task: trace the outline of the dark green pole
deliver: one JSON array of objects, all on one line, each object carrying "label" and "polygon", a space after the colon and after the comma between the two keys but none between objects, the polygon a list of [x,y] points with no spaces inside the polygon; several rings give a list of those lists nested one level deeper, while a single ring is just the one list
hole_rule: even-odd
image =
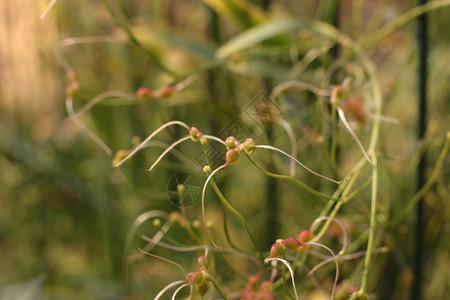
[{"label": "dark green pole", "polygon": [[[427,121],[427,77],[428,69],[427,65],[428,47],[428,26],[427,15],[424,14],[418,17],[417,25],[418,63],[418,120],[417,137],[419,141],[423,139],[426,131]],[[424,253],[423,249],[424,223],[424,202],[422,198],[418,203],[416,211],[416,220],[414,236],[414,246],[415,250],[414,261],[414,280],[412,290],[411,299],[417,300],[422,298],[422,292],[421,285],[423,273],[423,265]],[[419,190],[425,185],[426,159],[426,153],[422,153],[417,170],[417,190]],[[428,1],[426,0],[418,0],[418,5],[423,5]]]}]

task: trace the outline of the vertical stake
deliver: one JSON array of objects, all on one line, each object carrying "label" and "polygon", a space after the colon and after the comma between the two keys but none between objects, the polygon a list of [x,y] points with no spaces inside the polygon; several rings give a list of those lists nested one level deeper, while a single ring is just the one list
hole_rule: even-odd
[{"label": "vertical stake", "polygon": [[[427,105],[427,76],[428,71],[427,64],[428,48],[427,15],[425,14],[419,16],[417,22],[417,40],[419,61],[418,62],[418,118],[417,137],[419,142],[423,139],[426,131]],[[424,217],[424,202],[421,198],[417,205],[416,214],[416,222],[414,232],[414,280],[411,293],[411,300],[418,300],[422,298],[422,293],[421,284],[422,280],[423,247]],[[426,161],[426,153],[424,152],[421,156],[417,170],[417,190],[421,189],[425,183]],[[428,0],[418,0],[417,4],[420,5],[425,4]]]}]

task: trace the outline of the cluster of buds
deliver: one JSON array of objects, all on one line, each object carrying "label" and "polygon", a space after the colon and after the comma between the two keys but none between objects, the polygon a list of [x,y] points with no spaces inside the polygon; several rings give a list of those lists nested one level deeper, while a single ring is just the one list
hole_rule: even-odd
[{"label": "cluster of buds", "polygon": [[175,93],[178,91],[176,87],[170,86],[164,86],[155,91],[147,87],[142,87],[137,90],[135,94],[137,98],[145,100],[151,98],[161,98],[165,99],[169,98]]},{"label": "cluster of buds", "polygon": [[262,281],[258,289],[259,274],[250,277],[245,288],[240,293],[241,299],[246,300],[274,300],[275,298],[272,293],[273,290],[272,283],[270,280]]},{"label": "cluster of buds", "polygon": [[309,245],[304,245],[307,243],[314,237],[310,229],[301,232],[297,239],[292,237],[278,240],[272,245],[270,253],[270,258],[278,257],[282,250],[299,251],[299,252],[307,250],[309,247]]},{"label": "cluster of buds", "polygon": [[191,272],[187,274],[187,278],[185,279],[189,282],[187,283],[194,285],[196,293],[202,297],[209,291],[210,287],[210,286],[207,279],[207,275],[202,271],[194,271],[196,272]]},{"label": "cluster of buds", "polygon": [[254,140],[250,138],[248,138],[242,143],[240,143],[237,139],[232,136],[229,136],[225,141],[226,146],[228,150],[226,154],[226,161],[228,165],[233,165],[238,163],[240,159],[240,155],[243,150],[246,154],[251,154],[255,152],[256,148]]},{"label": "cluster of buds", "polygon": [[206,273],[206,269],[208,265],[208,262],[206,256],[202,256],[198,257],[198,263],[200,267],[200,271],[191,272],[187,274],[186,279],[188,283],[194,285],[196,293],[202,297],[209,291],[210,287],[210,286],[208,282],[208,277]]}]

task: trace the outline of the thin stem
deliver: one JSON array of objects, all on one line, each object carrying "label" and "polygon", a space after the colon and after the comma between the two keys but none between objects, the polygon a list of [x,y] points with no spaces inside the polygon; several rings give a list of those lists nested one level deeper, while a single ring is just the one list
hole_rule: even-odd
[{"label": "thin stem", "polygon": [[46,16],[48,13],[56,3],[59,0],[52,0],[46,7],[44,11],[40,17],[40,21],[43,21]]},{"label": "thin stem", "polygon": [[[298,297],[298,296],[295,283],[294,273],[292,268],[288,262],[284,259],[279,258],[275,257],[273,258],[266,258],[265,261],[266,263],[273,260],[282,262],[285,266],[286,265],[289,270],[291,277],[293,287],[295,295],[296,300],[300,299]],[[284,276],[283,277],[284,279]]]},{"label": "thin stem", "polygon": [[[293,130],[291,126],[287,121],[283,119],[276,120],[285,130],[289,139],[291,146],[291,154],[293,157],[297,156],[297,145],[295,137]],[[291,158],[290,163],[290,176],[295,176],[295,163],[294,159]]]},{"label": "thin stem", "polygon": [[210,275],[211,274],[206,273],[206,278],[209,282],[210,280],[214,286],[216,290],[223,298],[223,299],[228,300],[228,298],[220,287],[216,280]]},{"label": "thin stem", "polygon": [[340,107],[336,107],[336,109],[340,118],[344,125],[355,140],[368,162],[372,165],[374,165],[373,164],[364,148],[364,147],[357,136],[351,128],[346,119],[345,115],[343,111]]},{"label": "thin stem", "polygon": [[149,169],[145,170],[148,172],[151,172],[155,166],[159,163],[162,158],[175,147],[185,141],[189,140],[190,138],[190,136],[185,136],[187,137],[184,137],[170,145],[158,158],[152,165]]},{"label": "thin stem", "polygon": [[396,17],[392,22],[388,23],[371,34],[367,36],[368,37],[363,40],[362,44],[364,48],[369,48],[379,43],[383,39],[394,31],[401,27],[405,25],[419,16],[429,11],[444,7],[450,5],[450,0],[446,0],[444,1],[431,1],[423,5],[417,6],[412,9],[401,15]]},{"label": "thin stem", "polygon": [[339,200],[333,197],[326,194],[324,194],[313,189],[301,181],[295,178],[290,176],[272,173],[266,170],[255,161],[247,154],[246,155],[252,164],[256,167],[263,173],[268,176],[275,178],[288,180],[295,183],[310,193],[319,197],[326,199],[331,199],[335,201]]},{"label": "thin stem", "polygon": [[361,285],[360,289],[358,293],[364,297],[365,297],[366,293],[368,277],[370,266],[373,247],[374,237],[376,225],[376,215],[377,199],[378,177],[378,171],[377,158],[375,154],[373,157],[373,164],[374,166],[372,172],[372,187],[371,206],[370,227],[368,240],[367,253],[365,257],[363,273]]},{"label": "thin stem", "polygon": [[330,181],[338,184],[346,182],[347,180],[338,181],[325,176],[314,171],[309,168],[294,157],[290,155],[282,150],[272,146],[268,145],[257,145],[254,147],[259,148],[260,148],[272,150],[283,154],[286,156],[287,156],[292,159],[298,164],[311,173],[317,176]]},{"label": "thin stem", "polygon": [[139,248],[135,248],[145,254],[153,257],[167,262],[176,266],[181,269],[184,273],[186,276],[187,274],[187,273],[183,267],[179,264],[175,262],[160,256],[147,252]]},{"label": "thin stem", "polygon": [[223,165],[219,167],[212,172],[211,173],[206,180],[202,190],[202,211],[203,221],[210,240],[214,247],[218,247],[214,241],[212,237],[211,231],[209,229],[207,222],[205,210],[205,194],[207,186],[212,177],[220,170],[228,166],[227,162],[226,164]]},{"label": "thin stem", "polygon": [[160,297],[167,291],[171,288],[180,284],[186,282],[186,280],[180,280],[173,282],[168,285],[161,290],[156,296],[154,299],[155,300],[159,300]]},{"label": "thin stem", "polygon": [[114,167],[118,167],[120,166],[126,161],[130,158],[138,151],[145,146],[146,143],[148,142],[156,135],[164,129],[170,126],[175,125],[179,125],[190,131],[190,128],[184,123],[180,121],[170,121],[172,122],[168,122],[161,126],[157,129],[151,134],[142,142],[137,146],[123,159],[114,166]]},{"label": "thin stem", "polygon": [[177,294],[184,288],[192,284],[190,283],[186,283],[177,288],[172,296],[172,300],[175,300]]},{"label": "thin stem", "polygon": [[107,155],[111,156],[112,155],[112,151],[109,146],[107,146],[105,142],[104,142],[94,133],[89,129],[76,117],[75,116],[74,118],[75,114],[73,107],[73,98],[71,97],[67,97],[66,100],[66,109],[69,116],[72,121],[83,131],[87,134],[89,138],[90,138],[105,151]]}]

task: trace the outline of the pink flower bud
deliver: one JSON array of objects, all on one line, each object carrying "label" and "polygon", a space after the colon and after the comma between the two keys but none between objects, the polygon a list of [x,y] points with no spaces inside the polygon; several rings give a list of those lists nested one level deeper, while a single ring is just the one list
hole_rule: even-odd
[{"label": "pink flower bud", "polygon": [[135,93],[137,98],[142,99],[147,99],[153,97],[154,91],[147,87],[140,87]]},{"label": "pink flower bud", "polygon": [[171,86],[165,86],[163,87],[162,87],[155,92],[155,97],[160,98],[168,98],[170,97],[177,91],[176,88],[175,88]]},{"label": "pink flower bud", "polygon": [[296,250],[301,244],[297,239],[293,238],[288,238],[284,240],[283,239],[282,244],[289,250]]}]

